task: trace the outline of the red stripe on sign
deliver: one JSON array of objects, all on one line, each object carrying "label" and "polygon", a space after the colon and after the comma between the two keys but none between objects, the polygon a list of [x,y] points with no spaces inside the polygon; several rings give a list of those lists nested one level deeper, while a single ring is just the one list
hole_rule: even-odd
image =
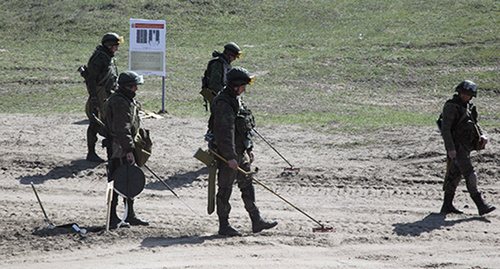
[{"label": "red stripe on sign", "polygon": [[141,23],[133,23],[132,26],[132,28],[140,28],[157,29],[163,29],[164,27],[164,25],[163,24],[159,24]]}]

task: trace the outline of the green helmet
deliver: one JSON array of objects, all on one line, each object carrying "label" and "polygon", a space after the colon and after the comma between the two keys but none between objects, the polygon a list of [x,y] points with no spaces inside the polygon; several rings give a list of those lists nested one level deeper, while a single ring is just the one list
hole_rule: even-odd
[{"label": "green helmet", "polygon": [[144,81],[142,76],[138,75],[136,72],[132,71],[125,71],[120,74],[118,78],[118,82],[119,86],[123,87],[126,86],[139,85],[143,84]]},{"label": "green helmet", "polygon": [[466,81],[462,81],[456,88],[455,91],[460,93],[464,93],[472,96],[477,97],[477,88],[474,82],[473,82],[469,80],[464,80]]},{"label": "green helmet", "polygon": [[229,70],[227,74],[227,78],[228,84],[232,87],[237,87],[242,85],[251,84],[252,84],[254,80],[254,76],[250,76],[252,75],[245,69],[240,67],[234,67]]},{"label": "green helmet", "polygon": [[112,46],[122,44],[124,43],[124,39],[117,34],[115,33],[108,33],[104,35],[101,42],[103,46]]},{"label": "green helmet", "polygon": [[233,56],[237,58],[241,58],[243,52],[242,52],[240,48],[236,43],[232,42],[230,42],[224,46],[224,50],[223,53],[228,55]]}]

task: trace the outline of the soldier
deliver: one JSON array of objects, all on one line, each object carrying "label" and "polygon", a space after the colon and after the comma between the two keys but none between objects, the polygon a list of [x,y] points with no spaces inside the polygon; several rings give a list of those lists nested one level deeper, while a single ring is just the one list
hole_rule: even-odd
[{"label": "soldier", "polygon": [[471,163],[470,154],[471,150],[483,150],[488,142],[488,138],[483,134],[481,129],[477,123],[478,114],[475,106],[471,101],[473,97],[477,97],[477,89],[475,84],[471,81],[465,80],[456,87],[456,93],[452,99],[448,100],[443,107],[441,131],[447,153],[448,164],[444,187],[444,202],[441,209],[441,213],[445,214],[450,213],[462,214],[463,212],[454,207],[452,202],[458,185],[462,175],[466,181],[466,186],[470,195],[477,206],[480,216],[494,211],[496,207],[485,204],[477,187],[477,176]]},{"label": "soldier", "polygon": [[86,159],[92,162],[104,162],[104,160],[97,155],[95,151],[96,142],[98,141],[97,134],[105,135],[95,118],[96,117],[103,121],[103,106],[105,101],[117,88],[117,81],[118,73],[114,58],[114,54],[118,51],[119,45],[123,43],[123,38],[114,33],[108,33],[103,36],[100,46],[98,45],[89,60],[87,66],[87,72],[86,81],[89,98],[86,107],[86,112],[90,122],[87,131],[87,137],[88,153]]},{"label": "soldier", "polygon": [[277,221],[269,222],[262,219],[255,203],[255,193],[253,183],[251,178],[237,171],[238,166],[246,171],[250,171],[250,165],[254,159],[252,136],[252,130],[255,124],[251,111],[245,105],[241,99],[240,95],[246,90],[246,84],[253,84],[253,78],[248,71],[242,68],[237,67],[231,69],[227,74],[227,85],[213,101],[211,108],[212,113],[208,128],[212,130],[214,137],[214,142],[211,147],[215,149],[221,156],[227,159],[229,164],[222,162],[218,162],[218,191],[216,197],[216,204],[219,221],[219,230],[217,234],[227,236],[241,236],[241,234],[230,226],[228,220],[231,207],[229,201],[232,191],[233,184],[236,179],[242,194],[242,198],[246,209],[250,216],[252,223],[252,230],[255,234],[265,229],[269,229],[277,225]]},{"label": "soldier", "polygon": [[[109,168],[109,175],[113,175],[113,172],[122,165],[127,164],[134,165],[136,161],[133,153],[135,148],[134,139],[138,132],[140,125],[139,111],[140,105],[134,98],[139,85],[143,84],[143,77],[132,71],[127,71],[120,74],[118,80],[119,87],[117,91],[111,95],[104,105],[106,131],[108,136],[105,138],[111,140],[111,150],[107,149],[110,153]],[[147,221],[142,220],[135,215],[133,207],[134,201],[131,197],[123,199],[127,204],[127,218],[124,220],[125,224],[117,217],[116,208],[118,201],[118,194],[113,192],[111,207],[110,228],[114,229],[118,228],[120,222],[121,226],[130,227],[130,225],[150,225]]]},{"label": "soldier", "polygon": [[[211,102],[216,95],[226,86],[226,76],[227,72],[231,69],[231,63],[237,58],[241,58],[242,52],[239,46],[232,41],[224,46],[223,54],[215,50],[212,54],[213,58],[209,62],[206,70],[203,77],[203,84],[202,86],[203,90],[208,90],[208,97],[205,97],[205,101]],[[205,96],[207,95],[201,93]]]}]

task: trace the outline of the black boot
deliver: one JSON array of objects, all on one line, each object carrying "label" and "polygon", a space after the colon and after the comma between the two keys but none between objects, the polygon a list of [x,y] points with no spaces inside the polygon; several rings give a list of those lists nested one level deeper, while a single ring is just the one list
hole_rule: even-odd
[{"label": "black boot", "polygon": [[227,218],[219,218],[219,229],[218,233],[219,235],[232,237],[237,236],[243,236],[239,232],[230,226]]},{"label": "black boot", "polygon": [[117,216],[116,209],[118,202],[118,196],[114,191],[111,203],[110,219],[110,223],[109,227],[110,229],[125,228],[130,228],[130,224],[126,222],[122,222],[122,220]]},{"label": "black boot", "polygon": [[274,227],[278,224],[276,221],[271,221],[273,222],[266,221],[261,218],[258,210],[257,210],[250,213],[249,212],[252,223],[252,232],[255,233],[261,232],[262,230],[266,229],[270,229]]},{"label": "black boot", "polygon": [[479,215],[481,215],[481,216],[489,213],[496,209],[496,208],[497,207],[486,204],[483,200],[480,192],[477,193],[472,195],[471,196],[471,197],[475,203],[478,209]]},{"label": "black boot", "polygon": [[149,222],[141,219],[138,217],[136,215],[133,208],[134,200],[131,198],[125,198],[126,201],[128,209],[127,213],[127,217],[125,221],[131,225],[135,226],[136,225],[149,226]]},{"label": "black boot", "polygon": [[239,232],[230,226],[228,221],[231,208],[229,201],[232,191],[232,187],[224,188],[219,187],[216,197],[217,214],[219,219],[219,229],[218,234],[224,236],[231,236],[229,237],[238,236],[242,236]]},{"label": "black boot", "polygon": [[455,197],[455,192],[446,191],[444,197],[444,201],[441,209],[440,214],[446,214],[450,213],[463,214],[463,212],[454,207],[453,203],[454,195]]},{"label": "black boot", "polygon": [[88,128],[87,131],[87,141],[88,153],[86,159],[87,161],[92,162],[101,163],[106,162],[96,154],[95,150],[97,139],[97,131],[99,127],[99,126],[95,127],[95,123],[91,123]]},{"label": "black boot", "polygon": [[105,160],[101,158],[97,155],[95,151],[89,151],[86,157],[86,160],[90,162],[102,163],[106,161]]}]

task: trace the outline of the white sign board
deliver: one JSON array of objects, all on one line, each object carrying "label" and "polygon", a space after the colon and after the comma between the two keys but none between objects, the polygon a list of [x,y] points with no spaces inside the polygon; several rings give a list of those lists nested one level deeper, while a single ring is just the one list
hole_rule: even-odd
[{"label": "white sign board", "polygon": [[129,60],[129,69],[138,73],[139,74],[165,76],[165,46],[166,24],[164,20],[152,20],[130,19],[130,37]]}]

